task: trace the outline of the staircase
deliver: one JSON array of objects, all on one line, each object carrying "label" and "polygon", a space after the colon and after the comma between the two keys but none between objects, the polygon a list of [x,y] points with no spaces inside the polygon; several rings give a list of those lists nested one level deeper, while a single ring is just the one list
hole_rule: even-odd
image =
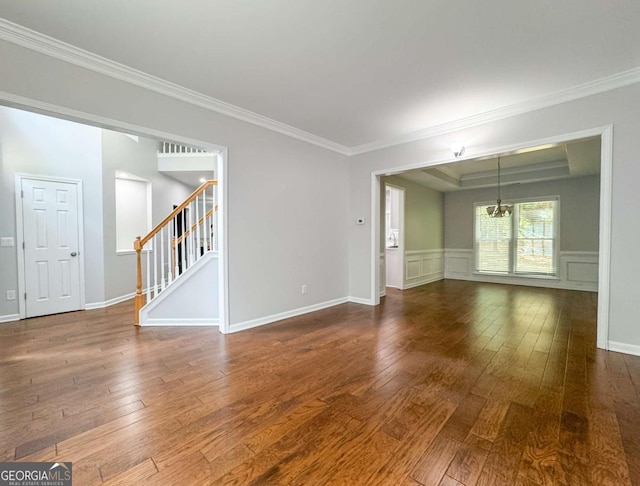
[{"label": "staircase", "polygon": [[134,243],[137,270],[134,323],[141,326],[141,311],[151,306],[155,300],[155,307],[163,297],[179,296],[181,292],[176,292],[177,287],[185,286],[187,279],[192,278],[202,285],[203,279],[196,276],[203,273],[199,270],[216,258],[217,266],[218,236],[217,217],[217,181],[211,180],[204,183],[144,237],[137,237]]}]

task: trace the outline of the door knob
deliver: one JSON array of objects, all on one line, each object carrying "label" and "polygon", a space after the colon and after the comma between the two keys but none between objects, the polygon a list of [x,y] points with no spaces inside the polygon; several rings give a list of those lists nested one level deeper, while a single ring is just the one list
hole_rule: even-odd
[{"label": "door knob", "polygon": [[75,257],[77,256],[77,252],[71,252],[71,257]]}]

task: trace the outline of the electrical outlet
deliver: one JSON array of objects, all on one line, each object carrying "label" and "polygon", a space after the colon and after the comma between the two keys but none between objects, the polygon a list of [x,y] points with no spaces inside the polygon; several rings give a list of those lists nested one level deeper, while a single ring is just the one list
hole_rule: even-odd
[{"label": "electrical outlet", "polygon": [[306,284],[303,284],[301,288],[301,293],[303,294],[307,294],[308,290],[308,288]]},{"label": "electrical outlet", "polygon": [[0,246],[3,247],[13,247],[14,245],[14,238],[12,237],[1,237],[0,240]]},{"label": "electrical outlet", "polygon": [[6,293],[6,300],[8,301],[15,300],[16,298],[16,291],[14,290],[7,290]]}]

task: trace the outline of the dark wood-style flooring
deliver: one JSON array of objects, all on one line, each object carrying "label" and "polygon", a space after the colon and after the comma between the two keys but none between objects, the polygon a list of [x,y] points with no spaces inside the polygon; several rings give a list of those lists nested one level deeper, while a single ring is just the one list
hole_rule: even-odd
[{"label": "dark wood-style flooring", "polygon": [[0,461],[73,461],[74,485],[110,484],[193,485],[207,484],[386,485],[640,485],[640,358],[595,349],[596,294],[454,281],[443,281],[402,292],[390,291],[380,307],[346,304],[242,333],[225,336],[210,328],[137,328],[132,325],[132,302],[103,309],[40,318],[0,325]]}]

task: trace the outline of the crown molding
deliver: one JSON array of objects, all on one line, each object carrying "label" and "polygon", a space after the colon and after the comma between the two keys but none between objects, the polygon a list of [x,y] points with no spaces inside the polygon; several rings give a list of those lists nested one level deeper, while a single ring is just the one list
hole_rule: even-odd
[{"label": "crown molding", "polygon": [[87,51],[14,23],[0,17],[0,39],[13,43],[49,56],[145,89],[227,116],[330,150],[345,155],[349,154],[348,147],[264,116],[159,78]]},{"label": "crown molding", "polygon": [[267,117],[178,85],[100,56],[9,21],[0,17],[0,40],[4,40],[78,66],[220,114],[246,122],[347,156],[357,155],[449,133],[473,127],[594,95],[640,82],[640,67],[619,73],[547,95],[430,127],[394,138],[349,147]]},{"label": "crown molding", "polygon": [[491,122],[538,110],[571,101],[587,97],[640,82],[640,67],[602,78],[580,85],[537,98],[510,105],[434,126],[394,138],[350,147],[349,155],[357,155],[394,146],[416,141],[465,129]]}]

